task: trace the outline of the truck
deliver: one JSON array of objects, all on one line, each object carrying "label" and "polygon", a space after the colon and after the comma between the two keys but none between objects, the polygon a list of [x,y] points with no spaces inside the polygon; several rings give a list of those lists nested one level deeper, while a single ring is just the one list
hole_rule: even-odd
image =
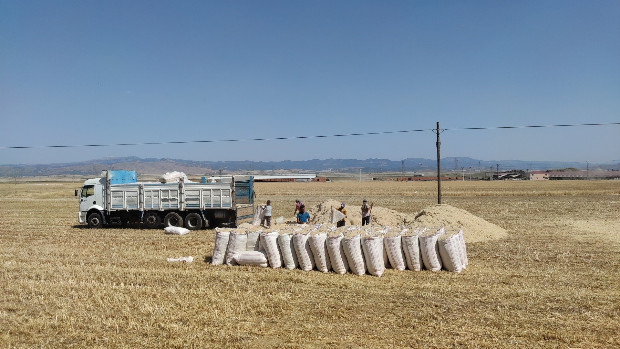
[{"label": "truck", "polygon": [[176,182],[138,182],[136,171],[120,170],[103,170],[100,177],[86,180],[81,188],[75,191],[75,195],[79,197],[79,205],[78,222],[93,228],[98,228],[109,225],[138,224],[148,228],[156,228],[162,226],[183,226],[190,230],[196,230],[213,226],[237,226],[244,222],[250,222],[254,217],[254,201],[253,176],[241,176],[219,177],[215,182],[207,182],[204,176],[200,182],[187,182],[182,178]]}]

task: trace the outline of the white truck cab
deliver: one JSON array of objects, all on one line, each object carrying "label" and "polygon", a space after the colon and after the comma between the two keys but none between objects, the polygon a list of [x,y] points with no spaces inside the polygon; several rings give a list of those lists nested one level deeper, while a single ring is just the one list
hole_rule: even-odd
[{"label": "white truck cab", "polygon": [[[89,179],[85,181],[79,195],[79,206],[78,219],[79,223],[87,223],[87,214],[93,210],[102,211],[104,210],[104,190],[105,178],[95,178],[93,179]],[[99,225],[99,222],[92,222],[96,225]]]}]

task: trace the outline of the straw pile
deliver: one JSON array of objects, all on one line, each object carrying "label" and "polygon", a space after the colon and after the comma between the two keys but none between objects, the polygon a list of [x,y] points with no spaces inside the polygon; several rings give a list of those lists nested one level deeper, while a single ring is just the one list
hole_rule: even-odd
[{"label": "straw pile", "polygon": [[[425,227],[437,229],[443,227],[454,230],[463,229],[467,243],[480,242],[502,239],[507,236],[506,230],[466,211],[446,204],[427,207],[415,215],[410,215],[386,208],[374,205],[372,210],[371,225],[376,225],[390,227],[408,227],[412,228]],[[308,209],[314,223],[329,223],[331,207],[339,207],[340,202],[331,199],[322,202]],[[347,223],[351,225],[361,225],[361,210],[356,206],[347,208],[348,213]]]},{"label": "straw pile", "polygon": [[507,236],[506,230],[498,226],[472,214],[464,210],[448,205],[443,204],[429,207],[424,209],[415,216],[414,225],[418,226],[435,227],[444,227],[454,229],[463,228],[465,238],[468,243],[495,240],[503,238]]}]

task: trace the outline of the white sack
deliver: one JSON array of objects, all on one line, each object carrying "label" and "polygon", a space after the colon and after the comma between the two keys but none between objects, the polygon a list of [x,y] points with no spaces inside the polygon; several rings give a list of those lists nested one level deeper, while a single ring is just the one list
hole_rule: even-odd
[{"label": "white sack", "polygon": [[387,253],[388,258],[391,265],[394,269],[403,271],[406,267],[402,249],[401,236],[400,236],[388,237],[384,237],[383,241],[384,243],[384,248]]},{"label": "white sack", "polygon": [[214,265],[222,265],[224,262],[229,239],[230,233],[229,231],[220,231],[216,229],[215,243],[213,252],[211,264]]},{"label": "white sack", "polygon": [[256,226],[260,225],[261,221],[264,216],[264,210],[263,206],[259,205],[256,209],[253,218],[252,225]]},{"label": "white sack", "polygon": [[449,236],[443,235],[438,241],[438,246],[441,259],[442,265],[446,270],[459,273],[462,269],[461,260],[461,245],[460,238],[458,234],[454,234]]},{"label": "white sack", "polygon": [[180,235],[184,235],[189,233],[189,230],[185,228],[181,227],[171,226],[169,226],[164,228],[165,233],[167,234]]},{"label": "white sack", "polygon": [[341,274],[345,274],[349,268],[342,241],[345,235],[341,234],[337,236],[328,236],[326,240],[326,245],[330,260],[332,268],[336,273]]},{"label": "white sack", "polygon": [[280,254],[278,247],[277,240],[279,233],[276,231],[268,233],[260,233],[260,241],[261,247],[265,249],[267,257],[269,264],[272,268],[279,268],[282,266],[282,262]]},{"label": "white sack", "polygon": [[292,239],[292,235],[287,233],[279,235],[277,239],[278,245],[280,249],[281,254],[285,268],[290,270],[298,268],[299,264],[293,243]]},{"label": "white sack", "polygon": [[234,257],[240,253],[245,251],[247,242],[247,235],[246,233],[230,231],[229,240],[226,253],[225,262],[228,265],[235,265],[236,263]]},{"label": "white sack", "polygon": [[246,251],[259,251],[260,249],[260,232],[252,232],[248,231],[247,234]]},{"label": "white sack", "polygon": [[169,258],[167,258],[167,261],[170,262],[182,262],[189,263],[193,262],[193,256],[187,256],[187,257]]},{"label": "white sack", "polygon": [[462,268],[464,269],[467,267],[468,263],[467,251],[464,236],[462,229],[458,232],[461,249],[461,260]]},{"label": "white sack", "polygon": [[403,251],[405,256],[408,269],[416,271],[420,271],[423,267],[423,263],[422,256],[420,250],[419,239],[419,235],[415,235],[411,236],[402,236],[402,243]]},{"label": "white sack", "polygon": [[383,237],[379,236],[363,237],[362,240],[362,248],[366,262],[366,266],[370,274],[376,276],[381,277],[385,270],[385,265],[383,253],[384,248],[383,245]]},{"label": "white sack", "polygon": [[309,233],[303,234],[299,233],[292,236],[294,246],[297,256],[300,268],[304,271],[309,271],[313,269],[315,265],[311,249],[308,242]]},{"label": "white sack", "polygon": [[235,256],[235,260],[238,265],[244,265],[266,267],[268,266],[268,262],[267,258],[263,252],[257,251],[245,251],[240,253]]},{"label": "white sack", "polygon": [[366,274],[366,267],[362,251],[361,240],[361,235],[356,235],[352,237],[346,237],[342,239],[341,243],[350,269],[352,273],[360,276]]},{"label": "white sack", "polygon": [[422,256],[423,263],[426,269],[433,271],[440,271],[442,267],[437,241],[439,237],[445,232],[443,228],[434,233],[426,234],[419,237],[420,248]]},{"label": "white sack", "polygon": [[326,273],[331,269],[331,265],[325,242],[327,237],[327,233],[318,233],[320,234],[311,235],[308,239],[310,245],[316,266],[319,271]]},{"label": "white sack", "polygon": [[163,175],[159,179],[161,183],[177,183],[181,181],[186,182],[190,182],[187,177],[185,173],[176,171],[172,171],[174,172],[168,172]]}]

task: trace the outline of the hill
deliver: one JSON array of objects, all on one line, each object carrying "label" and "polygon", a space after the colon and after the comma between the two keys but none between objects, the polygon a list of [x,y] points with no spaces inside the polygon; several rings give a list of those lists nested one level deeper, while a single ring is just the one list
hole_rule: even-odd
[{"label": "hill", "polygon": [[[347,173],[357,173],[361,170],[365,173],[406,172],[431,172],[436,171],[436,159],[408,158],[403,160],[375,159],[316,159],[297,161],[274,161],[270,162],[252,161],[197,161],[177,159],[157,158],[121,157],[123,158],[107,158],[81,162],[53,164],[19,165],[0,165],[0,177],[46,176],[61,175],[77,175],[81,176],[98,175],[102,169],[130,169],[135,170],[142,174],[160,174],[171,171],[182,171],[188,174],[199,175],[212,175],[234,173],[328,172]],[[479,171],[483,172],[501,170],[540,170],[564,168],[572,168],[583,169],[587,166],[591,169],[620,169],[620,164],[590,164],[575,162],[541,161],[504,160],[494,161],[486,161],[465,157],[453,158],[442,158],[442,171]]]}]

